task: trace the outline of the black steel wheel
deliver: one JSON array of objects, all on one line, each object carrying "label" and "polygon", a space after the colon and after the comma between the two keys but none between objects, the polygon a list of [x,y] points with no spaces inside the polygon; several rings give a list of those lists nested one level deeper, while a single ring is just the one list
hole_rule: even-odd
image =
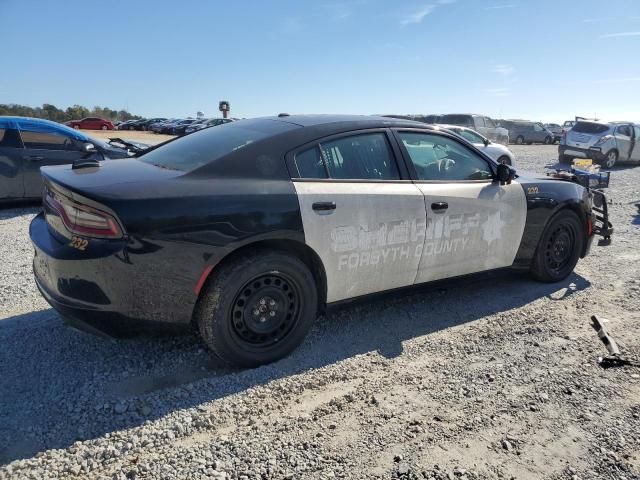
[{"label": "black steel wheel", "polygon": [[555,282],[565,279],[573,271],[582,252],[585,240],[585,233],[583,225],[575,212],[568,210],[562,210],[551,219],[539,242],[532,267],[532,273],[537,279],[547,282]]},{"label": "black steel wheel", "polygon": [[254,278],[246,283],[240,290],[234,301],[231,314],[234,333],[238,342],[243,342],[256,348],[268,348],[288,335],[291,330],[295,328],[300,316],[300,304],[302,300],[296,282],[280,273],[272,273]]},{"label": "black steel wheel", "polygon": [[296,257],[277,251],[267,251],[259,255],[255,254],[238,258],[215,268],[212,278],[205,285],[195,312],[195,317],[202,337],[212,352],[228,363],[246,367],[253,367],[272,362],[285,356],[292,351],[301,343],[316,317],[318,306],[318,296],[314,277],[305,263]]},{"label": "black steel wheel", "polygon": [[515,143],[519,145],[523,145],[524,143],[524,137],[522,136],[517,136]]}]

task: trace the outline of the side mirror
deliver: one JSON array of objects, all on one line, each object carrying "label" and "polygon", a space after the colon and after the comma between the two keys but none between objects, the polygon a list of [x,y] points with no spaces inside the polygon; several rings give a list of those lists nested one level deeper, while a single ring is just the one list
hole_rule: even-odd
[{"label": "side mirror", "polygon": [[484,145],[487,146],[491,143],[489,139],[485,138],[484,141]]},{"label": "side mirror", "polygon": [[89,142],[87,142],[82,145],[82,150],[86,153],[95,153],[98,151],[97,150],[94,144]]},{"label": "side mirror", "polygon": [[507,164],[499,164],[497,168],[497,178],[501,185],[510,184],[514,176],[515,171]]}]

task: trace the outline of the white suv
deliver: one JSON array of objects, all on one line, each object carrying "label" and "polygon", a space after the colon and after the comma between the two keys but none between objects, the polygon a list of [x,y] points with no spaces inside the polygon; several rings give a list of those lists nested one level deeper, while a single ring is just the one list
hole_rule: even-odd
[{"label": "white suv", "polygon": [[618,162],[626,162],[631,161],[640,162],[640,125],[629,122],[616,122],[606,123],[580,120],[572,128],[563,134],[559,147],[559,162],[564,163],[569,163],[575,158],[590,158],[604,167],[611,168]]}]

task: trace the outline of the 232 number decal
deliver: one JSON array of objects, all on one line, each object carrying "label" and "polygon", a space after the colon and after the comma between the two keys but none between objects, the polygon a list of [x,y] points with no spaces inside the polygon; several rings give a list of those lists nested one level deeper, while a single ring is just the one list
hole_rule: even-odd
[{"label": "232 number decal", "polygon": [[88,245],[88,241],[85,239],[79,237],[73,236],[69,245],[72,247],[82,251],[85,251]]}]

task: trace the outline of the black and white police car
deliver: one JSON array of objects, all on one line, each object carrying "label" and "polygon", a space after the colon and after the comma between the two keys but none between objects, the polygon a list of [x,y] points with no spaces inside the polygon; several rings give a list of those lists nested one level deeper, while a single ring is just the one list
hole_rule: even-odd
[{"label": "black and white police car", "polygon": [[599,227],[592,205],[593,192],[566,176],[561,179],[518,176],[510,166],[500,165],[458,135],[422,123],[381,117],[355,116],[283,116],[245,120],[203,130],[118,162],[42,168],[45,185],[43,212],[34,219],[29,230],[35,248],[34,269],[36,282],[45,298],[69,323],[97,332],[120,334],[138,325],[176,324],[197,327],[211,350],[228,362],[251,367],[281,358],[299,345],[319,312],[329,305],[356,297],[432,281],[507,267],[522,268],[543,282],[557,282],[569,276],[580,257],[585,256]]}]

